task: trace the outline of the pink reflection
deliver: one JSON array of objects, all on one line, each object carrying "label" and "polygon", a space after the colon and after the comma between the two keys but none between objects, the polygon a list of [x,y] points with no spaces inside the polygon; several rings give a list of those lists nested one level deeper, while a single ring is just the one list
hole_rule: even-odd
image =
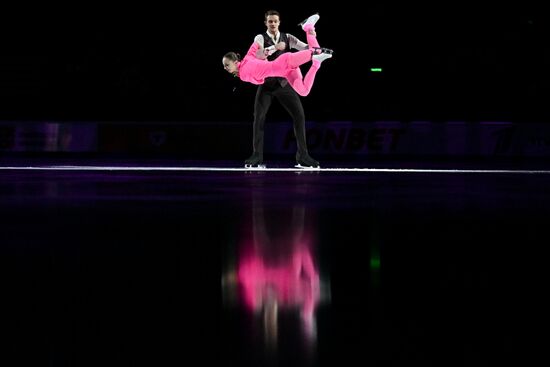
[{"label": "pink reflection", "polygon": [[277,264],[270,264],[259,254],[254,252],[243,255],[239,262],[238,271],[238,281],[241,287],[243,301],[250,310],[259,311],[265,304],[275,300],[279,308],[299,308],[304,322],[312,325],[315,308],[320,298],[319,275],[314,265],[311,253],[307,247],[299,244],[296,249],[284,262]]},{"label": "pink reflection", "polygon": [[299,313],[304,334],[308,342],[313,342],[316,338],[315,312],[321,298],[321,285],[319,272],[314,258],[313,241],[315,228],[311,213],[306,217],[305,206],[299,205],[289,208],[272,208],[265,210],[261,197],[255,197],[253,201],[252,220],[252,237],[243,242],[238,256],[235,274],[241,303],[251,312],[262,315],[265,335],[268,345],[277,345],[278,321],[280,312],[286,311]]}]

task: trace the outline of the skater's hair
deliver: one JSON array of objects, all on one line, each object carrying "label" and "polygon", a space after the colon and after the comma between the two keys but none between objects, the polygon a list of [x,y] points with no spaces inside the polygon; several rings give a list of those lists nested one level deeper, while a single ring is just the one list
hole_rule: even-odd
[{"label": "skater's hair", "polygon": [[278,11],[274,10],[270,10],[266,11],[266,12],[264,16],[264,20],[268,21],[267,20],[267,17],[270,16],[275,15],[279,17],[280,19],[280,13]]},{"label": "skater's hair", "polygon": [[233,52],[227,52],[223,57],[235,62],[237,61],[241,61],[241,57],[240,54]]}]

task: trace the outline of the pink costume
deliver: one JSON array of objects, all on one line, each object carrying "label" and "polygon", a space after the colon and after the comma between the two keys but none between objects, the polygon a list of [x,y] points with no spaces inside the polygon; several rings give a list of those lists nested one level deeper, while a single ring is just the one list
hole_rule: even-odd
[{"label": "pink costume", "polygon": [[314,265],[311,253],[307,247],[300,243],[285,263],[271,266],[258,254],[248,254],[239,260],[238,279],[242,289],[244,302],[249,309],[257,310],[262,307],[267,291],[271,288],[275,293],[277,303],[284,307],[298,306],[301,310],[302,317],[306,320],[312,319],[318,302],[320,298],[320,285],[319,274]]},{"label": "pink costume", "polygon": [[[273,61],[269,61],[256,58],[256,53],[260,46],[254,42],[243,59],[237,65],[239,72],[239,77],[241,80],[255,84],[263,84],[266,77],[285,77],[293,88],[299,95],[304,96],[308,95],[312,87],[316,73],[320,66],[320,61],[312,59],[312,48],[319,47],[316,37],[306,32],[307,39],[310,50],[305,50],[292,53],[288,52],[284,53]],[[312,60],[312,64],[305,77],[303,77],[299,66],[306,63]]]}]

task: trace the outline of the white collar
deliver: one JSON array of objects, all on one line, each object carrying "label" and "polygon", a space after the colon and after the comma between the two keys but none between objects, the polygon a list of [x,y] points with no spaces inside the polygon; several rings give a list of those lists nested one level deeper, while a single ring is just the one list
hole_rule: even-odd
[{"label": "white collar", "polygon": [[273,39],[276,44],[277,42],[277,41],[280,37],[280,32],[276,32],[278,33],[274,36],[270,33],[267,31],[266,30],[267,35],[272,39]]}]

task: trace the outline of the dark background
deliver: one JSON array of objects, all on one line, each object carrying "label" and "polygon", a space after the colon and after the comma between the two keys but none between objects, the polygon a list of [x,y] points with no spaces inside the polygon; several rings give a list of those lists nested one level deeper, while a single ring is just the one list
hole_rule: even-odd
[{"label": "dark background", "polygon": [[[251,4],[240,2],[215,3],[211,2],[104,6],[86,5],[55,7],[50,5],[5,11],[0,39],[2,44],[0,67],[0,120],[60,120],[251,121],[256,86],[234,79],[222,69],[221,60],[224,53],[233,50],[245,54],[255,35],[265,31],[263,16],[265,11],[273,8],[281,12],[281,30],[305,39],[297,23],[316,11],[321,15],[317,28],[320,44],[335,50],[334,57],[323,64],[310,95],[302,99],[308,121],[396,119],[400,120],[547,121],[549,116],[546,105],[550,93],[549,82],[550,47],[546,35],[549,29],[548,15],[541,7],[518,1],[510,4],[443,3],[439,5],[414,3],[382,2],[373,3],[345,2],[318,4],[273,1]],[[288,119],[288,115],[277,105],[270,111],[272,119]],[[370,67],[383,67],[383,73],[371,73]]]},{"label": "dark background", "polygon": [[[347,361],[366,360],[362,365],[484,366],[517,353],[524,360],[535,353],[520,346],[521,342],[538,349],[526,327],[540,324],[547,309],[541,299],[548,275],[542,263],[550,204],[548,174],[409,173],[269,172],[66,171],[3,170],[0,182],[0,266],[5,314],[2,327],[9,339],[2,357],[5,366],[77,365],[106,366],[187,364],[196,357],[211,360],[217,365],[262,365],[262,339],[251,333],[243,314],[221,308],[220,277],[231,250],[248,239],[240,231],[249,228],[253,194],[261,195],[266,211],[302,205],[316,218],[319,260],[331,287],[331,303],[319,309],[317,365],[353,365]],[[99,131],[100,143],[117,143],[112,150],[132,157],[153,158],[157,153],[204,162],[204,158],[243,160],[250,152],[250,124],[228,124],[232,121],[252,121],[254,86],[234,79],[222,69],[221,58],[229,50],[245,52],[256,34],[264,32],[263,13],[272,7],[282,13],[281,30],[302,37],[297,23],[317,10],[322,15],[317,27],[320,44],[335,49],[334,58],[323,63],[312,93],[303,99],[307,120],[391,120],[548,122],[549,70],[548,13],[525,2],[493,5],[443,2],[439,5],[391,2],[365,3],[258,2],[254,5],[233,1],[222,3],[132,3],[122,6],[31,4],[0,12],[0,121],[152,121],[164,129],[169,121],[184,121],[186,130],[165,130],[183,144],[157,147],[149,142],[148,124],[106,124],[110,131]],[[433,158],[414,154],[428,138],[411,145],[411,158],[372,153],[355,157],[364,167],[415,167]],[[291,327],[281,332],[280,365],[302,364],[304,354]],[[546,154],[545,131],[519,134],[519,148],[533,149],[531,135]],[[20,133],[9,123],[14,142],[42,131],[30,128]],[[86,155],[53,162],[94,164]],[[290,119],[275,103],[269,119]],[[465,148],[486,146],[467,135]],[[501,167],[483,156],[475,166]],[[449,138],[436,146],[455,148],[456,141]],[[283,167],[293,165],[293,152],[284,156]],[[26,155],[13,166],[35,162]],[[380,269],[368,266],[378,253]],[[369,73],[370,67],[383,67],[383,74]],[[119,156],[100,144],[98,150]],[[503,153],[515,155],[516,144]],[[451,168],[462,167],[449,158]]]}]

